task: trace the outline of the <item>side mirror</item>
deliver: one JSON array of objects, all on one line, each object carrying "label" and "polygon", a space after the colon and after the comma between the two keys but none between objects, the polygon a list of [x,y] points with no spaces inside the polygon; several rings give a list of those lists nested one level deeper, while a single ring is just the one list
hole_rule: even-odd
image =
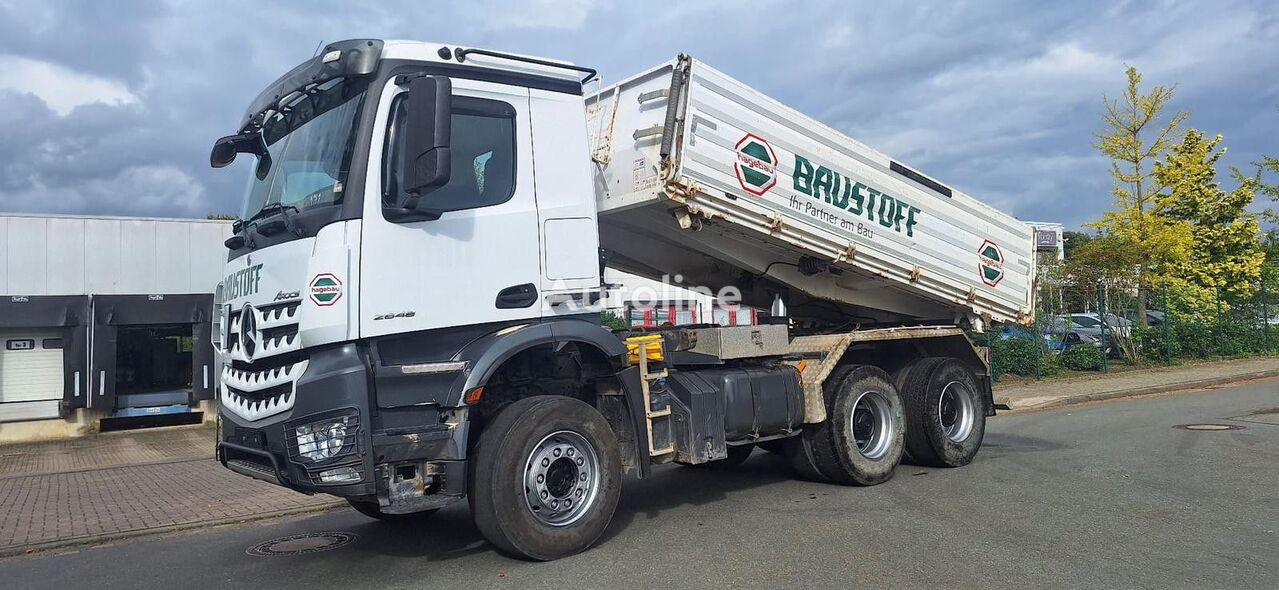
[{"label": "side mirror", "polygon": [[405,106],[406,124],[403,128],[405,135],[405,148],[403,190],[398,207],[404,209],[415,209],[422,196],[445,185],[450,180],[451,92],[451,80],[442,76],[421,76],[410,80]]},{"label": "side mirror", "polygon": [[210,163],[213,168],[219,168],[227,166],[235,160],[238,153],[249,153],[259,157],[256,173],[259,180],[265,179],[271,165],[270,154],[260,133],[256,132],[249,132],[222,137],[215,142],[210,155]]}]

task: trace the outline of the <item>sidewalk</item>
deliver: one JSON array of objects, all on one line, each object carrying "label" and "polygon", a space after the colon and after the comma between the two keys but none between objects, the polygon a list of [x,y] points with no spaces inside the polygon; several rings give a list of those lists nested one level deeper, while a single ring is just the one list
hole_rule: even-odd
[{"label": "sidewalk", "polygon": [[229,472],[213,460],[213,430],[206,427],[104,434],[68,440],[0,446],[0,552],[0,556],[83,541],[95,541],[152,532],[211,525],[316,510],[344,504],[340,499],[325,495],[308,496]]},{"label": "sidewalk", "polygon": [[995,385],[994,396],[997,408],[1015,410],[1050,407],[1131,396],[1210,387],[1232,382],[1279,376],[1279,357],[1262,357],[1219,362],[1208,362],[1189,365],[1135,370],[1070,379],[1050,379],[1024,384]]}]

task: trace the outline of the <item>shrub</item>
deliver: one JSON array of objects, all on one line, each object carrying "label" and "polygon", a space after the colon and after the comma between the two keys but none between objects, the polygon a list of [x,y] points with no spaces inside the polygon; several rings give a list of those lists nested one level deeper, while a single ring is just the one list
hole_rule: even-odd
[{"label": "shrub", "polygon": [[995,339],[992,343],[992,373],[997,376],[1008,373],[1024,376],[1035,376],[1040,356],[1042,352],[1039,343],[1027,338],[1009,338],[1007,339]]},{"label": "shrub", "polygon": [[1078,345],[1070,348],[1062,352],[1059,359],[1062,366],[1068,369],[1079,371],[1094,371],[1101,370],[1105,361],[1103,352],[1099,348],[1089,345]]},{"label": "shrub", "polygon": [[619,314],[609,311],[602,311],[600,314],[601,325],[610,330],[616,330],[627,329],[631,327],[627,321]]},{"label": "shrub", "polygon": [[1059,354],[1045,354],[1041,360],[1041,375],[1045,377],[1056,375],[1060,373],[1063,369]]}]

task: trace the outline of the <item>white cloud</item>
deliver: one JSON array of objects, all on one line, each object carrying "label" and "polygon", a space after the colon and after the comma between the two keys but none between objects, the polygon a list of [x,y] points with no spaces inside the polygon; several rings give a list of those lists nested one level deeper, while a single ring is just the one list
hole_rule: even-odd
[{"label": "white cloud", "polygon": [[41,99],[55,112],[64,117],[76,107],[87,104],[100,103],[112,105],[135,104],[140,100],[123,84],[116,81],[83,73],[49,62],[0,53],[0,89],[33,94]]},{"label": "white cloud", "polygon": [[598,4],[590,0],[528,0],[522,1],[490,0],[470,2],[471,10],[459,10],[460,15],[469,17],[479,29],[494,31],[518,29],[537,29],[572,30],[581,28]]}]

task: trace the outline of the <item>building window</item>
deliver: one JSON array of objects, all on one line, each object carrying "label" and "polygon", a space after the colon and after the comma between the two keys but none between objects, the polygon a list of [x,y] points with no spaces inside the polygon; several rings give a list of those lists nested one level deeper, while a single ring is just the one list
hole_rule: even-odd
[{"label": "building window", "polygon": [[42,348],[47,349],[63,349],[63,338],[47,338],[42,341]]}]

